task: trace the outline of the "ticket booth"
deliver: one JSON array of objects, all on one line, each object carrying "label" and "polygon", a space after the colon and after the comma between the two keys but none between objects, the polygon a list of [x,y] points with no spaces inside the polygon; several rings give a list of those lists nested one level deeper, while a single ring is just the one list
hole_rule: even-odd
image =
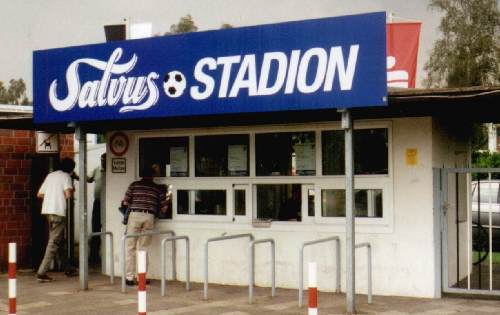
[{"label": "ticket booth", "polygon": [[[250,232],[257,238],[272,238],[276,241],[277,287],[297,288],[298,248],[305,241],[335,235],[341,239],[341,290],[346,291],[349,266],[346,260],[346,170],[345,129],[338,109],[347,109],[353,120],[354,189],[353,196],[356,242],[370,242],[373,250],[374,294],[439,298],[441,294],[441,248],[439,224],[435,211],[433,168],[451,166],[457,158],[456,151],[465,152],[465,164],[470,154],[470,137],[461,131],[472,122],[470,117],[450,118],[433,91],[403,92],[393,91],[387,95],[384,13],[369,14],[212,31],[34,52],[35,123],[72,123],[82,132],[105,132],[107,137],[106,204],[106,228],[118,236],[125,231],[118,208],[128,185],[142,176],[145,167],[157,163],[156,182],[167,187],[169,199],[168,214],[157,221],[157,229],[170,229],[191,239],[191,281],[203,282],[203,244],[210,237]],[[247,285],[246,245],[238,240],[216,247],[210,261],[210,283]],[[331,246],[318,246],[306,251],[307,260],[316,261],[319,267],[318,286],[323,290],[335,291],[334,250]],[[256,253],[256,285],[269,286],[269,257]],[[150,262],[148,277],[160,278],[160,238],[155,238],[149,252]],[[356,260],[357,292],[366,293],[366,261],[360,257]],[[469,95],[449,101],[466,113]],[[119,270],[119,256],[116,252],[113,262],[106,262]],[[180,265],[185,253],[178,249],[176,258]],[[187,276],[180,267],[176,278],[183,280]],[[119,238],[115,238],[115,248],[119,248]]]}]

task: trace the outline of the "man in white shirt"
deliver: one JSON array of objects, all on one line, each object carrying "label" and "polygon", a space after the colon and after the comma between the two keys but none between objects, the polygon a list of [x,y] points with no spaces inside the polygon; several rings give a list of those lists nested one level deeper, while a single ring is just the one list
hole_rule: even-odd
[{"label": "man in white shirt", "polygon": [[[49,238],[44,257],[37,272],[37,278],[39,282],[48,282],[54,280],[46,274],[50,267],[52,261],[56,255],[60,247],[64,247],[64,231],[66,223],[66,211],[67,199],[71,198],[73,191],[73,186],[70,174],[72,173],[76,163],[71,158],[66,158],[61,161],[60,170],[55,171],[48,174],[38,192],[37,196],[43,199],[41,214],[47,215],[49,226]],[[74,270],[70,270],[66,264],[65,254],[61,258],[63,267],[67,268],[65,273],[68,277],[74,275]]]}]

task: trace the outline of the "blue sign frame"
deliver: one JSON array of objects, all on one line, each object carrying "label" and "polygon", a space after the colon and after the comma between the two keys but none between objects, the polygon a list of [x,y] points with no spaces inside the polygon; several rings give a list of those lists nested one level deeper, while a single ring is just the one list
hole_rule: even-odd
[{"label": "blue sign frame", "polygon": [[386,16],[384,12],[264,25],[213,31],[200,32],[117,42],[37,51],[33,52],[34,92],[34,123],[73,122],[209,115],[220,114],[382,106],[387,105],[386,60]]}]

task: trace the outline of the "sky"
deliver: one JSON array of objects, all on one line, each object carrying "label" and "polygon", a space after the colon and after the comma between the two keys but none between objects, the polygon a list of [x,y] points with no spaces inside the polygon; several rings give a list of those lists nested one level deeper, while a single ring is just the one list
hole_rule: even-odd
[{"label": "sky", "polygon": [[170,25],[177,23],[181,17],[190,14],[199,30],[218,29],[224,23],[228,23],[236,27],[362,13],[380,11],[392,12],[396,17],[395,22],[402,21],[400,18],[422,21],[417,71],[417,87],[421,86],[422,79],[426,76],[423,69],[433,45],[439,34],[438,27],[440,19],[440,13],[428,9],[428,0],[264,0],[104,0],[15,0],[0,0],[0,81],[8,82],[11,78],[23,78],[28,86],[28,95],[31,100],[32,90],[32,52],[36,50],[105,42],[103,25],[118,24],[127,18],[131,23],[152,22],[154,34],[161,34],[169,30]]}]

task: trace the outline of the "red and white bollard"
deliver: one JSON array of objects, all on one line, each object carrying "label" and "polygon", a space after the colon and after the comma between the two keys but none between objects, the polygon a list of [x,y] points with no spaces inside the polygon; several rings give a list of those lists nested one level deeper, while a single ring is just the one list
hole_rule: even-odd
[{"label": "red and white bollard", "polygon": [[309,286],[308,303],[308,315],[317,315],[318,313],[317,290],[317,264],[314,262],[310,262],[312,263],[309,263],[308,273],[309,283],[308,288]]},{"label": "red and white bollard", "polygon": [[16,243],[9,243],[8,267],[8,287],[9,309],[9,315],[16,315]]},{"label": "red and white bollard", "polygon": [[147,306],[146,301],[146,251],[138,251],[137,255],[138,273],[138,315],[146,315],[146,310]]}]

